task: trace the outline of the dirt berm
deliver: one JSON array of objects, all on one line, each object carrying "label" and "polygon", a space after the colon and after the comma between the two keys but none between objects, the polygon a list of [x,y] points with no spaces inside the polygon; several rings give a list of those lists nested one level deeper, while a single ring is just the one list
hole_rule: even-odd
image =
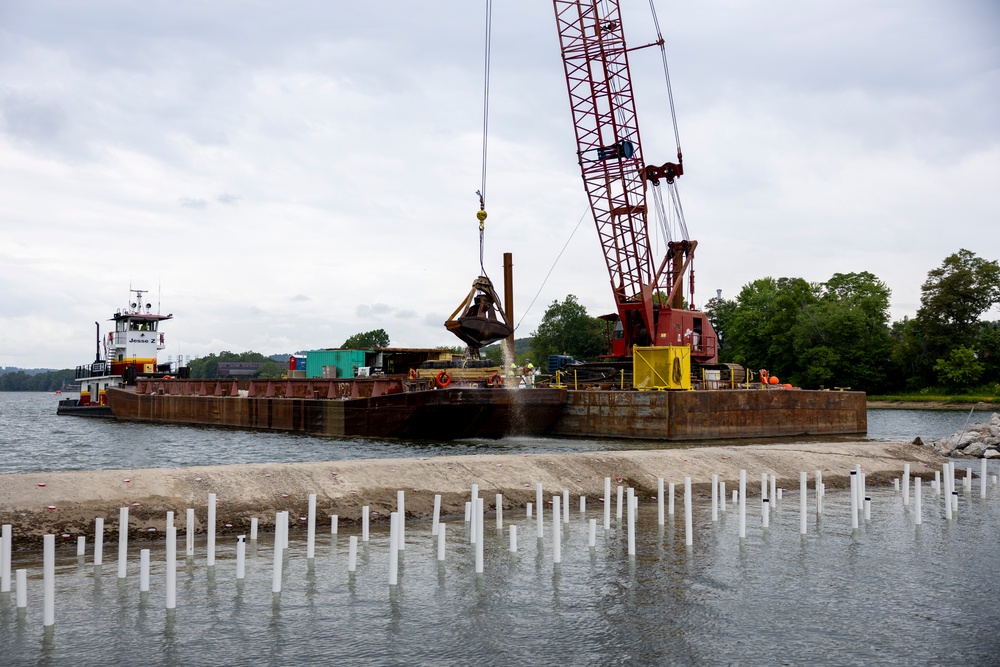
[{"label": "dirt berm", "polygon": [[800,471],[809,472],[811,490],[815,470],[822,470],[825,484],[830,488],[849,486],[849,471],[860,463],[871,485],[886,484],[901,474],[907,461],[914,476],[931,477],[944,460],[927,447],[893,443],[811,443],[755,445],[640,451],[559,454],[489,455],[301,463],[212,466],[175,469],[148,469],[29,473],[0,475],[0,523],[12,523],[15,544],[26,546],[41,541],[41,536],[50,532],[75,545],[77,535],[87,535],[88,545],[93,537],[95,517],[105,517],[106,540],[116,533],[120,506],[130,506],[129,527],[133,537],[157,539],[164,535],[166,511],[175,511],[175,524],[183,531],[186,508],[195,507],[198,532],[205,530],[208,492],[217,493],[217,529],[219,536],[247,533],[251,517],[258,517],[262,531],[272,528],[276,510],[290,510],[295,525],[303,527],[310,492],[318,495],[317,525],[329,531],[329,515],[338,514],[342,523],[360,520],[362,505],[369,505],[373,520],[386,520],[396,506],[396,490],[404,490],[407,517],[430,517],[435,494],[442,494],[442,515],[462,514],[473,483],[477,483],[488,508],[495,506],[495,494],[503,493],[505,509],[521,507],[535,499],[535,483],[542,482],[546,499],[568,488],[576,508],[578,495],[586,495],[596,507],[607,475],[618,485],[635,487],[642,503],[654,500],[658,476],[676,484],[679,498],[685,475],[692,478],[696,495],[709,497],[711,474],[718,474],[730,490],[736,487],[740,468],[747,470],[748,496],[759,494],[761,472],[775,474],[783,488],[798,489]]}]

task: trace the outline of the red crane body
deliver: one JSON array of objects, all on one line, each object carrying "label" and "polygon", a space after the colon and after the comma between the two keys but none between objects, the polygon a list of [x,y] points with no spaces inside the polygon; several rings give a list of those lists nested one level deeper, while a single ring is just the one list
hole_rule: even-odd
[{"label": "red crane body", "polygon": [[[648,226],[647,187],[664,180],[671,184],[684,172],[679,150],[677,162],[647,167],[643,157],[628,60],[629,51],[623,34],[618,0],[553,0],[578,150],[578,160],[609,273],[620,326],[615,328],[611,356],[630,356],[632,346],[690,345],[694,362],[713,365],[717,360],[717,337],[706,314],[690,309],[694,288],[692,261],[697,242],[686,239],[668,242],[666,255],[656,263],[651,250]],[[687,304],[685,304],[684,275],[691,271]]]}]

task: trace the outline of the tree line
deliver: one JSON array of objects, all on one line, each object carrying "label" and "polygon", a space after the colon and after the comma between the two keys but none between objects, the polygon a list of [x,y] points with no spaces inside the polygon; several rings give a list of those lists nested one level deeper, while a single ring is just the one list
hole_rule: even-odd
[{"label": "tree line", "polygon": [[[938,387],[953,392],[1000,393],[1000,321],[983,321],[982,316],[1000,303],[1000,268],[996,260],[986,260],[963,248],[929,272],[921,288],[921,306],[914,317],[891,323],[889,312],[891,290],[873,272],[837,273],[825,282],[811,283],[801,278],[760,278],[745,285],[734,299],[711,298],[705,309],[719,336],[720,363],[736,363],[756,372],[764,368],[783,381],[806,388],[849,387],[871,393],[912,392]],[[595,359],[607,350],[604,321],[589,316],[573,294],[561,302],[552,302],[533,335],[530,353],[543,363],[549,354],[568,354],[580,359]]]}]

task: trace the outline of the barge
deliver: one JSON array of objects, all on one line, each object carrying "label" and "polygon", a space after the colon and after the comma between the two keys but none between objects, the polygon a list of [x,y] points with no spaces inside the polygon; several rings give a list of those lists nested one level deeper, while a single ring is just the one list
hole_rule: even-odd
[{"label": "barge", "polygon": [[227,380],[139,379],[134,386],[115,387],[106,393],[113,414],[119,420],[285,431],[337,437],[393,437],[432,439],[518,435],[693,441],[823,435],[864,435],[867,431],[867,412],[864,392],[757,389],[668,391],[592,390],[561,388],[512,389],[465,386],[432,389],[434,383],[398,377],[329,380]]}]

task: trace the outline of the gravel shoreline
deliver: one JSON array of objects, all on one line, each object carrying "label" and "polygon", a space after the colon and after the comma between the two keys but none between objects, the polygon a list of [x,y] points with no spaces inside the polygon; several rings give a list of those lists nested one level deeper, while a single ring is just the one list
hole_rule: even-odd
[{"label": "gravel shoreline", "polygon": [[60,543],[75,545],[77,535],[86,535],[88,544],[92,543],[95,517],[105,517],[105,540],[117,532],[118,509],[130,506],[129,529],[134,538],[159,539],[164,535],[166,511],[175,511],[175,523],[182,533],[186,507],[196,508],[197,531],[205,530],[207,493],[217,493],[217,535],[235,535],[248,532],[251,517],[258,517],[261,530],[271,530],[276,511],[289,510],[293,517],[306,515],[309,493],[317,493],[317,526],[327,526],[333,513],[345,524],[360,520],[362,505],[369,505],[373,520],[385,520],[395,508],[397,490],[405,490],[407,517],[430,518],[435,494],[442,494],[442,516],[462,515],[473,483],[477,483],[489,509],[497,493],[504,494],[504,509],[520,508],[535,500],[535,483],[542,482],[546,499],[568,488],[575,508],[580,494],[599,504],[605,476],[611,476],[614,484],[636,488],[642,502],[652,502],[659,476],[682,487],[684,476],[691,476],[696,495],[709,497],[711,474],[718,474],[729,490],[737,487],[739,470],[747,469],[748,497],[758,495],[761,472],[777,475],[781,487],[798,489],[800,471],[809,472],[811,492],[814,472],[821,469],[827,488],[848,486],[850,470],[860,463],[871,485],[888,484],[910,463],[912,476],[932,476],[945,459],[928,448],[905,443],[839,442],[698,447],[665,450],[511,455],[485,455],[273,464],[258,464],[159,469],[40,472],[0,475],[0,523],[12,523],[15,546],[38,544],[44,534],[55,533]]}]

